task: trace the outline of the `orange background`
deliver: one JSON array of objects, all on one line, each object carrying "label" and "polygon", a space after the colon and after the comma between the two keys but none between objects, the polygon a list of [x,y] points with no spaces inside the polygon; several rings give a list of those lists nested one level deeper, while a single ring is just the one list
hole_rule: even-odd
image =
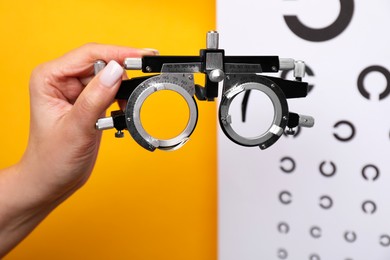
[{"label": "orange background", "polygon": [[[115,139],[113,130],[105,132],[96,167],[90,180],[85,186],[59,207],[27,238],[4,259],[216,259],[217,230],[216,181],[216,103],[198,102],[199,112],[198,124],[189,142],[180,150],[173,152],[149,152],[138,146],[127,133],[124,139]],[[27,144],[29,115],[28,81],[31,70],[38,64],[57,57],[68,51],[88,42],[95,42],[158,49],[162,55],[197,55],[200,48],[204,48],[206,31],[215,29],[215,2],[206,0],[194,1],[109,1],[97,0],[77,1],[73,0],[63,1],[38,0],[34,1],[0,1],[1,65],[1,83],[0,108],[3,113],[0,134],[0,168],[5,167],[19,160]],[[153,105],[157,110],[159,105],[170,106],[173,112],[179,110],[168,95],[168,100]],[[161,123],[157,121],[148,127],[162,129]]]}]

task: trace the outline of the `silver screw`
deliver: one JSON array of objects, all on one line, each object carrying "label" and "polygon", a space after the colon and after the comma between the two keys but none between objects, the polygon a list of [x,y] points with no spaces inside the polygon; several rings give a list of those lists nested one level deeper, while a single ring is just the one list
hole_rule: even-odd
[{"label": "silver screw", "polygon": [[115,137],[118,138],[123,138],[124,137],[124,133],[120,130],[119,130],[115,133]]},{"label": "silver screw", "polygon": [[285,133],[288,135],[295,135],[295,131],[291,128],[290,128],[288,129],[287,129]]}]

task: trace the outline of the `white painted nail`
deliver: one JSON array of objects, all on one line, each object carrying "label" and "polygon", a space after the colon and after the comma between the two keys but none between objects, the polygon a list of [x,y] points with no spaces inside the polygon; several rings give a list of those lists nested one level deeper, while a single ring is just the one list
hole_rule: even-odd
[{"label": "white painted nail", "polygon": [[100,76],[100,81],[102,85],[109,88],[114,86],[117,81],[122,77],[124,69],[117,63],[118,62],[111,60],[103,70]]}]

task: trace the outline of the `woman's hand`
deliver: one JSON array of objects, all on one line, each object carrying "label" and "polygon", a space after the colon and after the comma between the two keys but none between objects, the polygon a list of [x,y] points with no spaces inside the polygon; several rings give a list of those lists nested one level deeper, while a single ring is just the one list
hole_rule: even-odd
[{"label": "woman's hand", "polygon": [[[92,44],[87,44],[57,59],[38,66],[32,73],[30,83],[30,104],[31,110],[29,142],[25,154],[18,164],[0,172],[0,256],[8,251],[29,233],[48,213],[85,183],[90,175],[97,157],[101,136],[101,132],[95,129],[95,121],[104,115],[105,111],[113,101],[122,79],[125,75],[121,65],[126,57],[140,57],[144,55],[154,55],[155,51],[151,50]],[[98,60],[102,60],[109,63],[98,75],[94,76],[94,62]]]}]

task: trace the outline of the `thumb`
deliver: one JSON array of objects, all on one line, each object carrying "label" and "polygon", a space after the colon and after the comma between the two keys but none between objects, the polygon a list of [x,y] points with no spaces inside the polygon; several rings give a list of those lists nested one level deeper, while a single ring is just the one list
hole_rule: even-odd
[{"label": "thumb", "polygon": [[124,71],[122,67],[115,61],[110,61],[104,69],[95,77],[94,77],[81,93],[74,104],[71,113],[72,122],[79,122],[78,125],[85,131],[94,130],[96,121],[112,103],[118,90]]}]

